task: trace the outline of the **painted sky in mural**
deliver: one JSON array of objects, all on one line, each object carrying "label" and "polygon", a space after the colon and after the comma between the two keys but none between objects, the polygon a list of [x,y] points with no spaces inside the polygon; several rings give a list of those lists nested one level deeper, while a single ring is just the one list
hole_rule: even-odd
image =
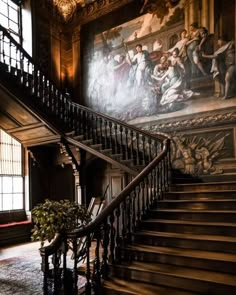
[{"label": "painted sky in mural", "polygon": [[[191,24],[190,28],[184,28],[183,9],[184,1],[180,1],[179,5],[169,9],[169,14],[160,19],[151,14],[146,14],[126,23],[96,35],[94,42],[94,47],[88,60],[87,95],[88,106],[100,112],[108,114],[123,120],[128,120],[141,117],[159,114],[168,114],[184,110],[199,99],[206,97],[213,97],[215,93],[215,79],[220,83],[218,96],[227,99],[232,97],[234,89],[235,77],[233,77],[234,65],[227,65],[225,57],[234,56],[235,50],[233,41],[224,38],[218,41],[218,50],[214,49],[214,35],[209,33],[207,28],[201,27],[196,23]],[[228,83],[224,83],[227,70],[231,76]]]}]

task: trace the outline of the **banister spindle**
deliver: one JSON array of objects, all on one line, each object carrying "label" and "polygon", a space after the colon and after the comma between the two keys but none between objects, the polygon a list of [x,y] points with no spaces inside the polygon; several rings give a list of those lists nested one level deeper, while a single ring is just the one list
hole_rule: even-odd
[{"label": "banister spindle", "polygon": [[103,277],[106,278],[107,278],[108,272],[108,255],[109,237],[109,228],[107,219],[106,219],[103,224],[103,246],[102,261],[102,265],[101,269]]},{"label": "banister spindle", "polygon": [[136,132],[136,151],[137,149],[136,154],[136,164],[139,165],[141,164],[140,154],[139,147],[139,134],[140,133]]},{"label": "banister spindle", "polygon": [[[86,242],[86,274],[85,272],[86,280],[85,288],[86,292],[86,295],[91,295],[91,286],[92,288],[91,281],[91,277],[90,260],[90,253],[91,243],[91,239],[90,235],[87,235]],[[77,274],[77,270],[75,270],[76,275]],[[77,286],[78,285],[74,286],[77,287]],[[77,289],[76,287],[75,290]],[[76,282],[77,284],[77,281]]]},{"label": "banister spindle", "polygon": [[128,159],[129,152],[128,149],[129,144],[128,139],[128,129],[126,126],[125,131],[125,160]]},{"label": "banister spindle", "polygon": [[121,239],[122,241],[120,230],[120,221],[121,223],[120,219],[121,215],[120,208],[121,204],[120,206],[119,204],[115,211],[116,221],[116,237],[115,254],[115,259],[117,263],[121,262]]},{"label": "banister spindle", "polygon": [[114,220],[115,220],[114,216],[114,212],[112,212],[110,216],[110,221],[109,219],[110,223],[110,255],[109,260],[111,264],[112,262],[112,265],[115,261],[115,235]]}]

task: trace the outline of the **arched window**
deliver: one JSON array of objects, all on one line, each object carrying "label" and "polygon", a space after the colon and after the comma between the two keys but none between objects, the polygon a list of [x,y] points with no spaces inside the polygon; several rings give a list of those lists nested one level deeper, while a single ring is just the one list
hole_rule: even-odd
[{"label": "arched window", "polygon": [[0,128],[0,211],[10,210],[23,209],[24,207],[23,172],[23,153],[21,144],[2,130]]}]

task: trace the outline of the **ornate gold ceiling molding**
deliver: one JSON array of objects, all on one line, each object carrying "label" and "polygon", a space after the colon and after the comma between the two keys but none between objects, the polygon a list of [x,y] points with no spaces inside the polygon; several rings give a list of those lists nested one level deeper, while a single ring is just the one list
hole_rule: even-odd
[{"label": "ornate gold ceiling molding", "polygon": [[57,8],[59,12],[62,16],[65,21],[68,21],[73,15],[78,6],[80,7],[84,7],[85,5],[95,1],[96,0],[53,0],[53,3]]},{"label": "ornate gold ceiling molding", "polygon": [[61,16],[63,17],[64,21],[69,21],[75,13],[77,9],[80,20],[83,19],[81,23],[85,23],[97,17],[97,15],[101,16],[101,15],[105,14],[133,1],[138,1],[136,0],[50,0],[56,8]]}]

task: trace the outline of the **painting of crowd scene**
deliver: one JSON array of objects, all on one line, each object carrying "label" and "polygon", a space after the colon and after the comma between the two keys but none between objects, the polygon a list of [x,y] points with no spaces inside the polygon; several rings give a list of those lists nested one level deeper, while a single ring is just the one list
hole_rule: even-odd
[{"label": "painting of crowd scene", "polygon": [[[214,34],[209,32],[207,27],[193,21],[187,29],[184,25],[184,1],[178,1],[178,5],[171,7],[166,15],[159,17],[150,13],[145,14],[131,21],[103,32],[95,36],[93,45],[86,61],[88,67],[86,96],[88,106],[98,111],[126,121],[136,118],[161,114],[167,115],[176,112],[183,111],[193,103],[202,100],[205,110],[208,102],[205,98],[210,97],[222,103],[229,100],[236,102],[235,97],[235,52],[234,41],[229,39],[226,34],[215,38]],[[218,87],[216,92],[216,82]]]}]

